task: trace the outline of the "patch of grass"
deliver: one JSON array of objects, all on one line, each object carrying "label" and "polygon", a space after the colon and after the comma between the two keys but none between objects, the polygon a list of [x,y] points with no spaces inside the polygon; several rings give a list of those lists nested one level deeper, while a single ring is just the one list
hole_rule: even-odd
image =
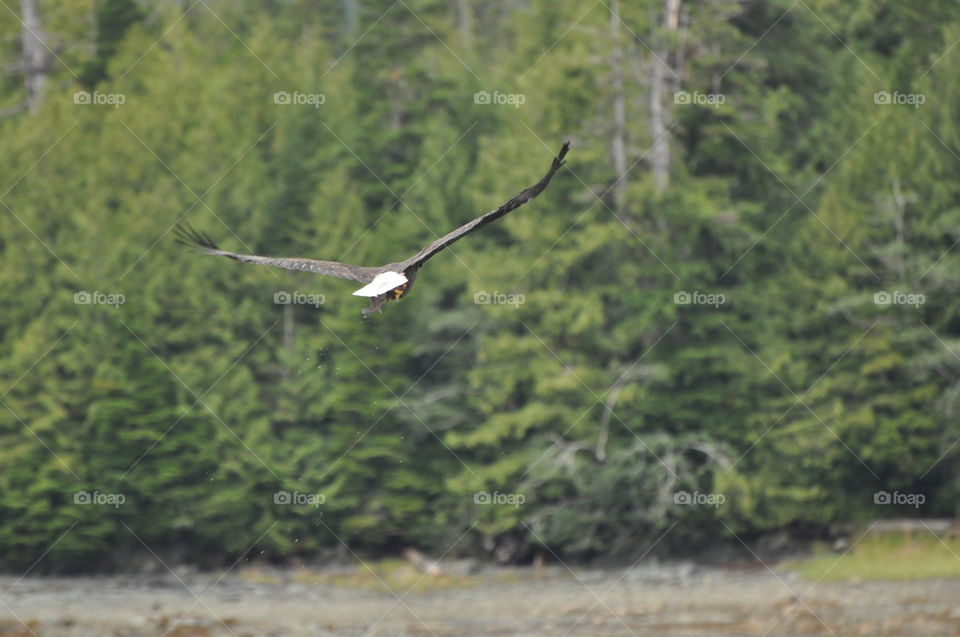
[{"label": "patch of grass", "polygon": [[465,585],[460,578],[445,576],[436,577],[424,576],[408,562],[401,560],[387,559],[383,560],[367,562],[367,566],[358,566],[346,572],[329,573],[309,571],[298,571],[293,577],[294,581],[311,584],[326,584],[342,587],[376,590],[382,589],[385,584],[392,590],[405,590],[412,586],[417,590],[441,589]]},{"label": "patch of grass", "polygon": [[785,563],[782,568],[798,572],[802,577],[813,580],[835,581],[844,580],[901,580],[935,578],[960,578],[960,538],[940,539],[929,533],[910,535],[889,533],[869,535],[858,542],[850,552],[839,555],[822,546],[811,558]]}]

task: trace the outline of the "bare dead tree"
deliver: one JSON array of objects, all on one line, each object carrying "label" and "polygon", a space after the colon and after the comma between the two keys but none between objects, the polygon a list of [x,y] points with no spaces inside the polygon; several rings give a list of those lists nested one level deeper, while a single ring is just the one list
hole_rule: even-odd
[{"label": "bare dead tree", "polygon": [[343,14],[343,22],[344,32],[348,37],[352,37],[356,30],[359,17],[359,13],[360,9],[357,0],[341,0],[341,7]]},{"label": "bare dead tree", "polygon": [[609,6],[610,18],[610,31],[609,35],[611,40],[610,63],[612,79],[613,109],[613,125],[611,145],[611,154],[614,170],[614,183],[612,190],[615,211],[621,214],[624,203],[624,194],[628,184],[626,151],[627,139],[624,77],[623,66],[623,49],[621,19],[618,0],[610,0]]},{"label": "bare dead tree", "polygon": [[456,0],[457,13],[458,17],[458,24],[461,40],[461,44],[466,48],[470,47],[472,40],[472,14],[470,4],[470,0]]},{"label": "bare dead tree", "polygon": [[36,112],[46,83],[48,68],[47,52],[42,37],[42,29],[36,0],[21,0],[22,26],[22,40],[24,81],[27,99],[27,106],[31,112]]},{"label": "bare dead tree", "polygon": [[[295,325],[293,307],[290,303],[283,305],[283,335],[282,339],[283,345],[288,354],[293,352],[295,333]],[[283,374],[283,379],[290,379],[290,370],[288,367],[284,367]]]},{"label": "bare dead tree", "polygon": [[654,39],[655,45],[651,71],[650,90],[650,132],[653,144],[650,154],[650,161],[654,184],[657,191],[664,191],[669,186],[670,153],[670,133],[666,122],[667,114],[664,103],[664,95],[669,92],[667,85],[671,80],[670,76],[676,76],[675,71],[669,66],[670,50],[670,40],[669,33],[675,33],[679,30],[681,0],[665,0],[663,30],[659,25],[655,25],[656,34]]}]

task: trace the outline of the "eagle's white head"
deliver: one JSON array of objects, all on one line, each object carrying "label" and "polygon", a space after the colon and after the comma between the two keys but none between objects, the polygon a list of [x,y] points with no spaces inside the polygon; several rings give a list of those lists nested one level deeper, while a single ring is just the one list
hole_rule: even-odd
[{"label": "eagle's white head", "polygon": [[354,292],[353,295],[367,297],[375,297],[390,291],[408,282],[407,277],[403,274],[398,272],[388,271],[379,274],[368,284]]}]

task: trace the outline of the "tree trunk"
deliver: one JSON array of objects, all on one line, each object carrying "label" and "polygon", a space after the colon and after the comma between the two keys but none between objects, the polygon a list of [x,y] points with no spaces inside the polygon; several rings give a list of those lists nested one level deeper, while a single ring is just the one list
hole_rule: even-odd
[{"label": "tree trunk", "polygon": [[656,44],[651,75],[650,94],[650,129],[653,145],[650,152],[650,161],[654,184],[657,191],[662,193],[669,185],[670,153],[670,136],[666,122],[667,116],[664,104],[664,95],[667,91],[667,83],[671,80],[666,75],[672,70],[668,67],[670,51],[667,33],[671,32],[676,33],[679,27],[680,5],[681,0],[665,0],[663,32],[656,34],[654,40]]},{"label": "tree trunk", "polygon": [[623,65],[623,48],[618,0],[610,0],[609,6],[610,14],[610,30],[611,46],[610,63],[612,76],[613,112],[613,125],[611,151],[615,180],[612,190],[614,208],[617,213],[621,213],[624,205],[624,194],[628,184],[627,173],[625,95]]},{"label": "tree trunk", "polygon": [[907,202],[902,192],[898,177],[892,178],[893,198],[894,226],[896,234],[896,268],[900,281],[905,281],[905,275],[904,244],[905,212]]},{"label": "tree trunk", "polygon": [[46,49],[41,39],[41,27],[37,4],[37,0],[21,0],[22,26],[22,37],[24,80],[28,107],[31,112],[37,111],[46,80],[47,66]]},{"label": "tree trunk", "polygon": [[359,13],[360,9],[357,0],[341,0],[341,7],[343,12],[344,24],[344,34],[348,37],[352,37],[356,30],[359,17]]},{"label": "tree trunk", "polygon": [[[283,335],[282,340],[284,348],[288,354],[292,354],[294,346],[294,332],[295,328],[293,307],[290,303],[283,305]],[[283,377],[287,380],[290,376],[290,369],[284,366]]]},{"label": "tree trunk", "polygon": [[472,17],[470,4],[470,0],[456,0],[458,16],[458,24],[460,33],[461,43],[463,47],[469,49],[472,39]]}]

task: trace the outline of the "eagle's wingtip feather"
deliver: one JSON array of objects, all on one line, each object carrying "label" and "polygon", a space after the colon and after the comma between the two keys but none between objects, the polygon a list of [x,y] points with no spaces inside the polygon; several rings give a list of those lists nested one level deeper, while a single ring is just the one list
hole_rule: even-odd
[{"label": "eagle's wingtip feather", "polygon": [[205,233],[198,231],[194,228],[185,220],[177,223],[174,227],[173,233],[177,236],[174,240],[177,243],[200,250],[200,251],[208,254],[212,253],[216,254],[220,252],[215,242]]},{"label": "eagle's wingtip feather", "polygon": [[555,158],[553,164],[553,171],[558,169],[565,164],[564,160],[569,150],[570,144],[570,140],[566,140],[562,146],[559,152]]}]

